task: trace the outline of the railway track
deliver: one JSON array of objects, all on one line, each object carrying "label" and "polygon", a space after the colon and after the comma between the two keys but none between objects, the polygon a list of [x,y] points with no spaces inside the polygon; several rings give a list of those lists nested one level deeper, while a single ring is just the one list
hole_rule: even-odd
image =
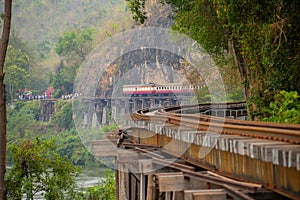
[{"label": "railway track", "polygon": [[278,141],[287,142],[293,144],[300,144],[300,125],[296,124],[287,124],[275,123],[259,122],[240,120],[231,119],[223,117],[217,117],[200,114],[200,112],[206,109],[231,109],[231,107],[240,108],[246,105],[243,101],[236,103],[208,104],[201,104],[182,106],[176,106],[143,110],[139,110],[131,115],[132,119],[143,121],[158,121],[182,127],[188,127],[200,131],[208,131],[220,134],[224,134],[237,135]]}]

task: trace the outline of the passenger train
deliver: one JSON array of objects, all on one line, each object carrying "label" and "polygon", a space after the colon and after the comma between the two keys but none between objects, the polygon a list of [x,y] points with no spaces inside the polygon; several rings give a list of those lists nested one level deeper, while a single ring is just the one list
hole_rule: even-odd
[{"label": "passenger train", "polygon": [[198,90],[204,86],[204,84],[197,85],[193,85],[175,84],[174,83],[170,84],[162,84],[148,83],[150,84],[130,85],[123,85],[123,93],[124,95],[137,96],[159,96],[184,95],[189,96],[194,95],[194,90]]}]

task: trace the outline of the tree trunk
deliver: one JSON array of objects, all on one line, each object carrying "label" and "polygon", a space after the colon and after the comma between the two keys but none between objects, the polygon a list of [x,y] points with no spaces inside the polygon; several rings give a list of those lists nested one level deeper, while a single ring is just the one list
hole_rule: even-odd
[{"label": "tree trunk", "polygon": [[4,64],[9,38],[10,32],[11,18],[12,4],[12,0],[5,0],[4,3],[4,16],[3,29],[0,42],[0,200],[5,200],[6,198],[5,178],[6,166],[6,121],[7,123],[6,116],[6,94],[4,80]]},{"label": "tree trunk", "polygon": [[[246,103],[249,103],[250,97],[250,92],[253,87],[254,89],[255,81],[254,84],[252,79],[251,81],[250,71],[249,67],[247,65],[245,58],[243,57],[241,48],[239,42],[236,40],[238,39],[233,39],[232,43],[233,45],[234,52],[238,67],[241,79],[244,85],[244,92]],[[253,101],[250,106],[249,104],[247,107],[248,116],[253,120],[257,120],[258,119],[252,116],[251,116],[253,111],[257,109],[257,106]]]},{"label": "tree trunk", "polygon": [[238,42],[235,38],[232,42],[233,43],[233,47],[235,55],[237,62],[238,67],[241,79],[244,85],[244,93],[246,101],[247,102],[248,102],[250,93],[250,81],[248,77],[249,77],[249,71],[245,62],[244,58],[243,58],[239,43]]}]

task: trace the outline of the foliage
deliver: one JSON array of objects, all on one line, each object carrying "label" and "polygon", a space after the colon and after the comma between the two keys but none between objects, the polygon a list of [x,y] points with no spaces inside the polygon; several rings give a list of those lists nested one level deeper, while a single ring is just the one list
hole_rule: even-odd
[{"label": "foliage", "polygon": [[40,111],[40,106],[38,101],[25,102],[19,101],[15,104],[13,109],[8,109],[8,117],[7,115],[8,121],[7,125],[8,137],[8,143],[14,143],[18,141],[19,140],[34,134],[39,131],[39,124],[40,124],[37,120],[39,119]]},{"label": "foliage", "polygon": [[19,67],[15,65],[12,65],[5,70],[6,75],[5,78],[5,84],[6,84],[8,88],[7,91],[8,91],[11,103],[12,103],[15,98],[16,98],[16,93],[20,91],[21,89],[25,88],[27,84],[29,81],[29,74],[24,69]]},{"label": "foliage", "polygon": [[67,67],[63,65],[61,67],[54,76],[53,83],[52,83],[54,88],[56,92],[54,96],[55,98],[59,98],[64,94],[71,94],[73,91],[73,86],[76,75],[76,70],[78,67],[79,66],[75,65],[68,67]]},{"label": "foliage", "polygon": [[116,123],[112,123],[114,124],[103,126],[102,128],[102,132],[105,133],[107,132],[116,130],[118,127],[118,125]]},{"label": "foliage", "polygon": [[[121,4],[124,6],[124,4],[121,0],[109,1],[89,0],[91,1],[72,0],[63,0],[59,1],[55,0],[43,1],[38,2],[33,0],[26,1],[22,0],[15,0],[13,5],[14,7],[14,16],[12,25],[13,27],[22,39],[26,40],[33,44],[37,54],[41,54],[41,56],[48,56],[51,50],[55,45],[55,41],[57,41],[58,36],[64,32],[74,29],[81,29],[88,25],[92,27],[102,27],[107,19],[107,16],[111,16],[115,11],[115,7]],[[123,10],[118,10],[118,12],[125,12],[123,7]]]},{"label": "foliage", "polygon": [[[29,56],[25,53],[27,52],[22,51],[21,49],[17,49],[11,45],[9,45],[8,48],[7,52],[7,56],[5,64],[6,69],[7,68],[11,66],[15,65],[23,69],[28,72],[29,70]],[[16,43],[15,45],[17,45]]]},{"label": "foliage", "polygon": [[62,56],[63,55],[72,56],[70,55],[75,54],[83,59],[84,59],[87,54],[91,51],[92,47],[91,43],[93,39],[93,36],[95,32],[94,30],[89,28],[84,28],[86,29],[83,29],[79,32],[71,31],[65,32],[62,36],[58,38],[58,42],[55,49],[58,55]]},{"label": "foliage", "polygon": [[84,195],[84,199],[89,200],[97,200],[101,199],[106,200],[112,200],[116,199],[116,188],[115,173],[110,171],[107,171],[103,180],[102,184],[97,186],[87,188],[87,190]]},{"label": "foliage", "polygon": [[23,89],[24,88],[29,85],[30,81],[29,68],[29,56],[24,52],[20,49],[17,49],[10,45],[8,47],[5,65],[5,69],[4,70],[6,74],[5,79],[5,83],[7,86],[8,96],[12,104],[15,97],[16,93]]},{"label": "foliage", "polygon": [[56,152],[60,154],[58,155],[63,155],[73,162],[73,164],[81,166],[95,166],[99,167],[98,163],[97,162],[93,156],[87,150],[82,143],[78,134],[74,128],[72,128],[72,129],[59,132],[56,136],[52,136],[53,140],[54,138],[58,147]]},{"label": "foliage", "polygon": [[[51,122],[38,122],[40,114],[40,106],[38,101],[27,101],[29,102],[17,101],[13,108],[8,107],[8,124],[7,128],[8,132],[8,144],[18,144],[21,140],[28,139],[34,139],[39,136],[43,140],[54,140],[57,146],[56,153],[69,159],[73,164],[83,166],[95,166],[99,167],[99,164],[87,149],[86,149],[75,128],[72,119],[72,101],[64,101],[60,100],[57,104],[56,112]],[[96,133],[101,139],[101,133],[99,133],[99,129],[92,131],[87,131],[86,135],[93,133],[93,138]],[[112,125],[107,127],[105,125],[102,129],[109,130],[115,129],[116,125]],[[8,151],[8,161],[11,162],[11,156]]]},{"label": "foliage", "polygon": [[128,7],[133,14],[133,19],[137,22],[141,22],[139,23],[143,24],[147,18],[146,16],[146,12],[144,11],[145,5],[146,0],[126,0],[127,2]]},{"label": "foliage", "polygon": [[60,100],[59,99],[56,103],[56,112],[52,119],[54,124],[57,126],[58,130],[68,130],[75,126],[74,125],[72,118],[72,101]]},{"label": "foliage", "polygon": [[[300,2],[292,0],[285,1],[277,0],[268,1],[220,0],[215,1],[209,0],[188,1],[176,0],[166,0],[165,2],[173,5],[175,16],[175,24],[173,28],[187,34],[197,41],[210,53],[218,59],[223,57],[226,58],[228,54],[233,54],[234,62],[232,66],[239,69],[240,79],[244,87],[244,93],[250,107],[250,112],[252,119],[259,119],[263,117],[264,108],[269,105],[278,90],[295,91],[300,91],[299,52],[300,10]],[[140,6],[136,6],[135,9],[141,10]],[[137,0],[127,0],[134,3]],[[142,6],[143,0],[140,0]]]},{"label": "foliage", "polygon": [[269,117],[262,119],[265,121],[273,122],[286,123],[295,123],[300,124],[300,97],[297,92],[293,91],[289,92],[284,91],[281,91],[274,97],[274,101],[270,103],[269,107],[264,111],[265,115]]},{"label": "foliage", "polygon": [[35,141],[25,140],[21,142],[20,146],[15,144],[10,147],[11,152],[14,164],[12,168],[7,175],[6,180],[8,195],[8,199],[21,199],[22,194],[26,194],[26,199],[32,199],[37,192],[42,192],[46,200],[67,199],[66,196],[70,199],[74,196],[75,180],[75,175],[79,172],[79,168],[73,166],[71,162],[61,157],[54,152],[55,148],[54,141],[41,141],[37,138]]}]

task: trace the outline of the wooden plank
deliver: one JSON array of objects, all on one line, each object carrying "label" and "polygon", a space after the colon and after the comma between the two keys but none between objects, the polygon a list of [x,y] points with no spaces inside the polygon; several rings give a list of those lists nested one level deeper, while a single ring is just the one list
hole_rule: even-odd
[{"label": "wooden plank", "polygon": [[139,161],[139,169],[140,173],[146,173],[153,172],[153,168],[152,161],[151,159],[142,159],[140,160]]},{"label": "wooden plank", "polygon": [[101,157],[113,157],[117,156],[117,153],[115,152],[97,152],[99,153],[94,153],[94,156],[98,158]]},{"label": "wooden plank", "polygon": [[92,151],[95,157],[106,157],[117,156],[117,149],[116,145],[112,143],[112,141],[105,139],[103,140],[96,140],[92,141]]},{"label": "wooden plank", "polygon": [[[208,190],[185,190],[184,193],[184,200],[193,200],[193,194],[198,193],[204,192]],[[222,189],[212,189],[207,191],[216,192],[224,192],[224,190]]]},{"label": "wooden plank", "polygon": [[140,182],[139,187],[140,185],[139,191],[140,195],[139,200],[146,200],[146,185],[145,181],[146,181],[145,175],[141,173],[140,176]]},{"label": "wooden plank", "polygon": [[179,174],[177,175],[173,174],[169,175],[159,175],[158,173],[159,188],[160,192],[164,192],[179,191],[183,191],[185,187],[185,183],[184,176]]},{"label": "wooden plank", "polygon": [[260,184],[258,184],[246,182],[239,181],[232,179],[226,177],[216,173],[210,171],[206,171],[207,174],[217,177],[221,178],[221,179],[237,183],[238,184],[247,186],[252,187],[260,188],[263,186]]},{"label": "wooden plank", "polygon": [[91,141],[92,145],[92,147],[101,146],[112,145],[116,145],[114,144],[118,141],[116,140],[111,140],[106,139],[102,140],[97,140]]},{"label": "wooden plank", "polygon": [[112,146],[103,146],[100,148],[92,149],[92,151],[94,154],[104,152],[112,152],[116,154],[117,152],[117,148],[116,148]]},{"label": "wooden plank", "polygon": [[147,195],[146,200],[154,200],[156,190],[155,189],[155,185],[153,183],[153,174],[149,174],[148,176],[147,191]]},{"label": "wooden plank", "polygon": [[132,151],[126,150],[119,150],[118,153],[118,162],[124,163],[139,162],[137,161],[143,157],[138,153]]},{"label": "wooden plank", "polygon": [[210,191],[209,190],[204,192],[202,191],[199,193],[193,193],[193,200],[222,200],[226,199],[226,192],[224,192]]}]

